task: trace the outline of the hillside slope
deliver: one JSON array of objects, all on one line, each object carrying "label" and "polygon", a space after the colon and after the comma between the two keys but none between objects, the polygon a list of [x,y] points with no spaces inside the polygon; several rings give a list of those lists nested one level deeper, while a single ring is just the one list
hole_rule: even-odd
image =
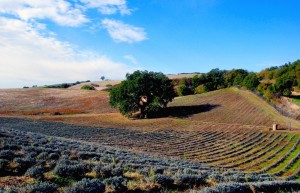
[{"label": "hillside slope", "polygon": [[190,119],[194,121],[202,121],[233,124],[250,125],[264,126],[271,127],[274,121],[278,122],[282,127],[286,127],[287,123],[291,123],[292,127],[300,128],[300,122],[283,116],[265,101],[260,98],[254,94],[246,90],[240,90],[236,88],[229,88],[227,89],[219,90],[199,95],[193,95],[182,97],[178,97],[168,106],[173,107],[198,105],[202,104],[203,105],[207,104],[212,109],[191,116]]},{"label": "hillside slope", "polygon": [[230,88],[198,95],[193,95],[175,98],[173,102],[169,104],[166,115],[165,113],[160,118],[143,120],[130,120],[120,115],[116,109],[112,109],[109,105],[109,97],[107,92],[99,91],[71,90],[67,89],[43,89],[37,88],[33,89],[0,89],[0,115],[24,116],[25,115],[35,119],[63,121],[75,124],[120,128],[145,128],[149,129],[156,128],[182,128],[182,126],[194,129],[197,124],[205,122],[222,125],[242,125],[250,127],[259,127],[271,128],[275,119],[282,127],[286,127],[287,123],[291,123],[292,127],[296,128],[300,128],[300,122],[285,117],[279,114],[272,106],[249,91],[239,90],[235,88]]}]

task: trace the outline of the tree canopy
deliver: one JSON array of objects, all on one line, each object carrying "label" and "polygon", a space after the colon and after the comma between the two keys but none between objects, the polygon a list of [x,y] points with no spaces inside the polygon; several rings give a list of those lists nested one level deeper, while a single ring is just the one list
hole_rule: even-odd
[{"label": "tree canopy", "polygon": [[220,70],[217,68],[215,69],[213,69],[204,76],[205,81],[204,86],[205,86],[207,91],[211,91],[223,88],[225,88],[225,86],[224,75],[226,71],[224,70]]},{"label": "tree canopy", "polygon": [[118,108],[121,114],[126,116],[131,117],[133,113],[140,111],[141,118],[147,116],[149,112],[157,111],[161,108],[166,107],[168,103],[172,101],[175,96],[174,90],[170,80],[163,73],[143,71],[135,71],[134,73],[126,75],[126,80],[122,81],[120,85],[116,87],[111,89],[110,94],[110,99],[109,104],[114,108]]},{"label": "tree canopy", "polygon": [[255,90],[256,88],[260,83],[258,78],[256,74],[255,73],[251,73],[249,74],[245,77],[243,81],[243,85],[248,89],[251,90]]}]

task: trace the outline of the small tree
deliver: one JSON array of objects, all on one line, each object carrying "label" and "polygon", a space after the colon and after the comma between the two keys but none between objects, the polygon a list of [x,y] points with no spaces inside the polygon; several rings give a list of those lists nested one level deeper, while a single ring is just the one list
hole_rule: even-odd
[{"label": "small tree", "polygon": [[180,96],[183,96],[188,95],[193,93],[191,89],[187,84],[187,80],[188,79],[184,78],[180,80],[179,85],[177,90],[177,94]]},{"label": "small tree", "polygon": [[201,83],[201,78],[197,75],[195,75],[192,79],[192,83],[193,89],[196,89]]},{"label": "small tree", "polygon": [[95,87],[91,85],[84,85],[80,88],[83,90],[95,90]]},{"label": "small tree", "polygon": [[150,112],[156,111],[161,108],[165,107],[175,97],[175,93],[172,85],[170,80],[162,73],[143,71],[135,71],[134,73],[126,75],[126,80],[122,81],[119,86],[111,89],[110,94],[110,99],[109,103],[113,108],[117,108],[120,110],[121,114],[126,116],[131,117],[133,113],[140,111],[141,117],[145,117]]}]

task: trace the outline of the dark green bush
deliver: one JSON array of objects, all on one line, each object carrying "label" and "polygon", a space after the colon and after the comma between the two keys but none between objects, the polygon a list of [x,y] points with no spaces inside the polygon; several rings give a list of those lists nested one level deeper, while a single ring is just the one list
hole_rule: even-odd
[{"label": "dark green bush", "polygon": [[95,90],[95,87],[91,85],[84,85],[80,88],[83,90]]}]

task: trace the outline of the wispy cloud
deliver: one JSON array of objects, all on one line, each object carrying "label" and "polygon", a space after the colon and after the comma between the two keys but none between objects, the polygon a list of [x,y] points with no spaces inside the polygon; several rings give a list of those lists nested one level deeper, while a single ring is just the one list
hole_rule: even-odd
[{"label": "wispy cloud", "polygon": [[106,15],[114,14],[118,12],[120,12],[121,15],[130,15],[132,12],[132,10],[127,7],[127,3],[126,0],[79,0],[83,3],[86,4],[88,8],[98,8],[99,11],[103,14],[108,14]]},{"label": "wispy cloud", "polygon": [[98,55],[92,52],[78,50],[74,49],[72,45],[66,42],[58,41],[55,37],[50,35],[38,25],[31,24],[17,19],[0,18],[0,51],[1,55],[0,66],[0,87],[9,87],[17,85],[21,87],[25,85],[58,83],[72,81],[92,79],[97,79],[101,74],[111,79],[122,79],[127,72],[131,72],[135,70],[121,63],[115,62],[103,55]]},{"label": "wispy cloud", "polygon": [[130,55],[125,55],[124,58],[128,60],[133,64],[138,65],[139,64],[137,60],[134,56]]},{"label": "wispy cloud", "polygon": [[40,1],[36,0],[20,0],[16,1],[6,0],[0,0],[0,13],[12,15],[22,20],[26,21],[30,21],[40,19],[47,19],[51,20],[60,25],[67,26],[78,26],[89,21],[89,20],[84,14],[82,10],[73,5],[67,1],[63,0],[44,0]]},{"label": "wispy cloud", "polygon": [[103,27],[108,30],[109,35],[117,42],[125,42],[130,43],[139,42],[147,39],[147,35],[143,28],[139,27],[131,26],[133,25],[126,24],[121,21],[111,19],[107,19],[107,18],[103,20],[102,21]]}]

